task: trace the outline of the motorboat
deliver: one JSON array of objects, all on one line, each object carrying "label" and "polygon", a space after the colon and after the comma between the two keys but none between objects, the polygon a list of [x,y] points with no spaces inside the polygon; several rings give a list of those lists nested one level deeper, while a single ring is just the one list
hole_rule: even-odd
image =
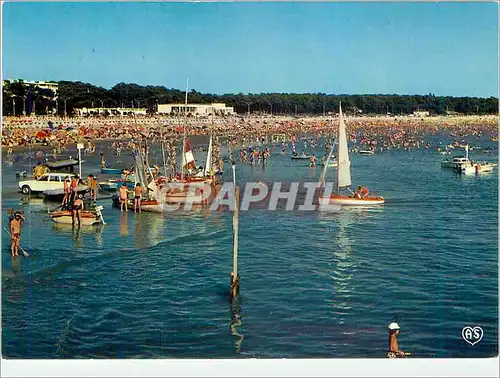
[{"label": "motorboat", "polygon": [[372,150],[360,150],[359,153],[361,155],[374,155],[375,152]]},{"label": "motorboat", "polygon": [[448,168],[459,169],[456,167],[468,166],[466,165],[471,165],[471,161],[469,159],[469,147],[470,146],[466,145],[464,146],[466,154],[464,155],[454,156],[451,160],[447,158],[442,161],[441,163],[441,167],[444,168]]},{"label": "motorboat", "polygon": [[453,168],[457,165],[463,165],[470,164],[470,160],[467,157],[463,156],[457,156],[450,159],[446,159],[441,162],[441,167],[444,168]]},{"label": "motorboat", "polygon": [[487,173],[492,172],[494,168],[498,164],[486,162],[470,162],[467,164],[456,164],[454,168],[453,168],[456,172],[464,174],[474,174]]}]

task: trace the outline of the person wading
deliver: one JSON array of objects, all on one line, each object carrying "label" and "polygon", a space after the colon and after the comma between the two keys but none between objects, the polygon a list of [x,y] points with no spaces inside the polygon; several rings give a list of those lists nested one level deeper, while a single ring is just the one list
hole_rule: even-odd
[{"label": "person wading", "polygon": [[120,207],[122,212],[125,208],[125,211],[128,211],[128,193],[130,192],[127,188],[126,184],[124,182],[121,187],[119,189],[119,193]]},{"label": "person wading", "polygon": [[80,176],[76,175],[72,178],[70,186],[70,203],[75,203],[73,202],[77,199],[78,189],[79,177]]},{"label": "person wading", "polygon": [[20,211],[16,211],[13,217],[10,222],[11,245],[11,257],[17,257],[20,244],[22,224],[25,219],[23,215]]},{"label": "person wading", "polygon": [[66,176],[63,183],[64,187],[64,197],[61,206],[64,209],[68,205],[70,194],[70,180],[68,176]]},{"label": "person wading", "polygon": [[140,214],[141,210],[141,197],[143,190],[140,183],[137,183],[137,184],[134,190],[134,213],[138,211]]},{"label": "person wading", "polygon": [[390,358],[403,358],[409,355],[410,355],[410,353],[406,353],[399,349],[398,343],[397,340],[397,336],[400,332],[400,328],[398,324],[393,322],[389,324],[388,328],[389,332],[389,352],[387,353],[387,357]]},{"label": "person wading", "polygon": [[72,212],[72,223],[74,226],[75,222],[75,217],[78,221],[78,226],[81,226],[81,212],[83,208],[83,203],[82,199],[78,198],[76,198],[73,203]]}]

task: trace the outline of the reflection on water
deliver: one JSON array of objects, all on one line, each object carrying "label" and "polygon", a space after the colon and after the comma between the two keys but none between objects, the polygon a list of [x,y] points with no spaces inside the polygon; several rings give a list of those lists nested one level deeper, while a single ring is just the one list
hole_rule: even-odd
[{"label": "reflection on water", "polygon": [[236,336],[235,345],[235,351],[238,355],[241,351],[241,346],[244,338],[245,337],[238,332],[237,327],[240,327],[242,325],[241,316],[240,314],[241,310],[238,298],[234,298],[231,303],[231,324],[230,322],[231,335]]},{"label": "reflection on water", "polygon": [[128,211],[124,211],[126,212],[122,212],[120,218],[120,235],[123,236],[128,236],[129,233],[128,228]]},{"label": "reflection on water", "polygon": [[83,248],[84,242],[83,244],[83,239],[81,231],[81,227],[73,227],[72,236],[73,234],[73,240],[76,248]]},{"label": "reflection on water", "polygon": [[57,233],[62,235],[71,233],[74,244],[76,248],[83,248],[84,246],[83,240],[84,242],[83,234],[94,234],[98,247],[102,247],[104,243],[103,236],[103,232],[104,228],[102,225],[92,226],[82,226],[78,227],[77,225],[54,223],[52,229]]},{"label": "reflection on water", "polygon": [[[338,224],[339,226],[336,239],[338,247],[334,250],[333,255],[335,264],[332,264],[333,268],[332,277],[335,285],[336,299],[337,306],[344,310],[349,310],[350,308],[348,301],[351,292],[350,283],[353,273],[353,268],[354,268],[351,257],[352,247],[354,242],[351,237],[351,228],[354,223],[355,214],[348,212],[339,213],[338,220]],[[340,302],[338,297],[340,297]]]},{"label": "reflection on water", "polygon": [[163,241],[164,227],[164,219],[163,214],[149,213],[144,212],[139,214],[134,214],[134,234],[135,244],[138,249],[148,248],[156,245]]}]

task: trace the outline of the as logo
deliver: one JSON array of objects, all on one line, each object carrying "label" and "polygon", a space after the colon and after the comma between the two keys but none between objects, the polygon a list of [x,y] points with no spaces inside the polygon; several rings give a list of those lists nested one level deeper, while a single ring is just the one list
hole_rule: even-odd
[{"label": "as logo", "polygon": [[472,327],[468,326],[467,326],[462,329],[462,336],[465,341],[470,344],[473,345],[477,344],[482,339],[483,335],[483,331],[481,327],[477,326]]}]

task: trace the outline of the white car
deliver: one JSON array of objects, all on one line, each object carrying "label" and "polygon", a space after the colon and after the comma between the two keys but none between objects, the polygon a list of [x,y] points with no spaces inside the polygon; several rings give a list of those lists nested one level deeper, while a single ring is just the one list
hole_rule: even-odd
[{"label": "white car", "polygon": [[20,181],[18,185],[22,193],[26,195],[32,193],[40,193],[49,190],[60,189],[64,189],[64,181],[65,177],[69,177],[71,180],[74,174],[58,173],[47,173],[40,176],[39,180],[28,180]]}]

